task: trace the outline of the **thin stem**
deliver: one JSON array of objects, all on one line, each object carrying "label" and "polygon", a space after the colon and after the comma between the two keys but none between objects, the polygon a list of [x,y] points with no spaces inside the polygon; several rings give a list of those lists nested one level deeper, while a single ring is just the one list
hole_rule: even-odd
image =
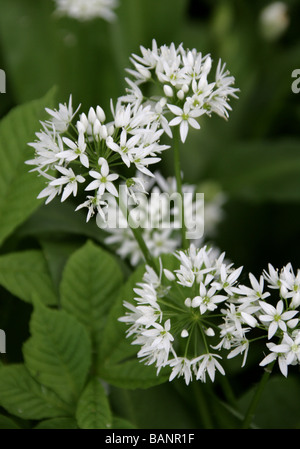
[{"label": "thin stem", "polygon": [[203,393],[203,387],[198,381],[196,382],[192,382],[193,391],[197,406],[200,418],[205,429],[213,429],[213,426],[211,418],[208,407],[207,401]]},{"label": "thin stem", "polygon": [[180,161],[179,134],[179,130],[176,126],[173,133],[173,139],[174,145],[173,143],[174,155],[174,167],[177,186],[177,191],[181,197],[181,225],[182,241],[182,245],[183,249],[187,249],[189,245],[186,235],[185,219],[184,208],[184,199],[182,190],[181,167]]},{"label": "thin stem", "polygon": [[263,391],[272,371],[275,361],[268,365],[265,370],[263,375],[258,385],[251,402],[242,424],[242,429],[247,429],[251,426],[252,422],[254,416],[260,399]]},{"label": "thin stem", "polygon": [[227,401],[230,406],[236,409],[237,409],[237,402],[233,391],[227,376],[221,376],[220,383],[224,394]]},{"label": "thin stem", "polygon": [[156,263],[149,250],[146,244],[142,235],[141,229],[140,227],[130,226],[129,217],[129,213],[123,202],[119,196],[117,199],[121,211],[126,219],[129,226],[137,242],[146,262],[149,266],[153,268],[158,275],[159,275],[159,270]]}]

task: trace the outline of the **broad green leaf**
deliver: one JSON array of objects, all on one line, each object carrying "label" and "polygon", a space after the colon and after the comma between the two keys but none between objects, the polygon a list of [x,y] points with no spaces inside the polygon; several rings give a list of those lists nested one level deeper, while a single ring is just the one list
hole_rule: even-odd
[{"label": "broad green leaf", "polygon": [[62,417],[60,418],[56,418],[45,420],[41,422],[36,426],[35,425],[34,429],[57,429],[55,430],[64,429],[78,429],[78,427],[75,419],[71,418],[68,418]]},{"label": "broad green leaf", "polygon": [[71,408],[52,391],[45,386],[37,382],[30,374],[26,367],[20,363],[15,365],[8,365],[0,369],[0,405],[11,414],[24,419],[32,419],[37,420],[62,416],[70,416],[71,412]]},{"label": "broad green leaf", "polygon": [[42,252],[38,250],[29,250],[20,252],[7,254],[0,257],[0,284],[17,297],[27,302],[31,302],[34,297],[39,298],[43,303],[51,305],[57,304],[57,297],[45,258]]},{"label": "broad green leaf", "polygon": [[79,426],[82,429],[107,429],[112,427],[112,416],[106,392],[99,378],[93,378],[88,384],[82,394],[78,402],[76,414],[76,418]]},{"label": "broad green leaf", "polygon": [[129,421],[125,419],[117,417],[114,417],[113,420],[112,428],[115,429],[136,429],[137,427]]},{"label": "broad green leaf", "polygon": [[72,316],[62,310],[52,310],[37,302],[36,301],[30,324],[31,337],[24,345],[23,352],[26,365],[33,377],[43,384],[56,392],[58,396],[70,404],[75,404],[84,386],[87,377],[91,362],[91,343],[85,328]]},{"label": "broad green leaf", "polygon": [[138,351],[137,346],[131,344],[131,340],[126,338],[126,325],[117,320],[126,313],[123,304],[123,300],[133,302],[134,293],[133,289],[137,282],[141,281],[145,270],[142,265],[132,275],[120,291],[118,299],[111,310],[105,327],[103,333],[104,337],[102,342],[98,366],[98,372],[99,376],[111,384],[123,388],[145,388],[165,382],[167,379],[163,369],[158,377],[156,374],[156,369],[152,366],[146,366],[138,360],[136,355]]},{"label": "broad green leaf", "polygon": [[115,302],[118,296],[118,292],[123,282],[123,276],[120,268],[113,256],[89,240],[86,244],[72,254],[67,263],[64,271],[60,287],[61,299],[61,304],[64,310],[73,315],[87,328],[96,349],[100,346],[101,340],[106,337],[103,333],[103,328],[106,322],[108,311]]},{"label": "broad green leaf", "polygon": [[0,414],[0,429],[21,429],[21,427],[11,418],[7,416]]},{"label": "broad green leaf", "polygon": [[26,220],[41,203],[36,199],[38,194],[42,189],[44,185],[43,180],[34,173],[29,173],[29,166],[25,165],[25,161],[32,158],[34,150],[28,146],[28,143],[34,140],[35,134],[40,128],[39,120],[44,117],[44,109],[46,106],[51,107],[53,103],[54,91],[52,90],[43,98],[17,107],[11,110],[0,122],[0,158],[1,162],[0,167],[0,245],[20,224]]},{"label": "broad green leaf", "polygon": [[44,234],[56,233],[57,234],[71,234],[71,236],[85,236],[101,243],[107,235],[106,232],[98,227],[95,220],[86,221],[86,213],[82,209],[75,212],[76,206],[72,201],[61,203],[60,199],[56,198],[47,205],[43,205],[30,216],[29,219],[20,226],[18,230],[17,235],[23,238],[30,236],[40,236]]},{"label": "broad green leaf", "polygon": [[[143,429],[180,429],[201,428],[202,423],[199,414],[195,412],[195,391],[198,387],[201,388],[204,384],[198,385],[197,383],[186,386],[182,379],[176,380],[159,385],[146,389],[127,390],[120,388],[111,388],[110,397],[111,406],[115,414],[129,421],[134,428]],[[121,428],[122,423],[113,423],[114,428]],[[205,401],[204,394],[202,400]]]},{"label": "broad green leaf", "polygon": [[59,295],[59,289],[63,271],[66,264],[68,260],[72,253],[82,246],[82,238],[77,239],[72,236],[68,236],[59,234],[56,234],[50,237],[40,238],[38,239],[49,268],[58,297]]}]

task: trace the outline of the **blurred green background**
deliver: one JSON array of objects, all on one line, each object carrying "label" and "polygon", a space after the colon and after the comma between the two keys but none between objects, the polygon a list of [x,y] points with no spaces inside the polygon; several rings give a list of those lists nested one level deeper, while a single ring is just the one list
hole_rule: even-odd
[{"label": "blurred green background", "polygon": [[[110,24],[100,19],[84,23],[67,18],[59,18],[54,13],[54,2],[50,0],[0,0],[0,68],[5,70],[7,78],[6,94],[0,94],[0,119],[14,107],[43,96],[55,85],[57,103],[67,101],[72,92],[74,105],[81,103],[81,112],[99,104],[108,112],[110,99],[114,100],[125,91],[125,68],[130,66],[129,60],[130,54],[139,52],[140,45],[149,47],[154,37],[159,45],[182,42],[185,48],[195,48],[205,54],[210,53],[216,66],[219,57],[226,63],[240,90],[239,99],[231,101],[232,109],[228,123],[218,117],[203,118],[200,131],[191,131],[182,151],[182,165],[186,182],[198,184],[205,182],[215,182],[227,195],[224,218],[218,228],[214,241],[237,266],[243,265],[246,270],[259,275],[269,262],[278,268],[291,261],[296,270],[300,265],[299,241],[300,237],[300,95],[291,91],[293,69],[300,69],[300,38],[299,33],[300,3],[296,0],[286,1],[289,23],[284,32],[275,38],[268,38],[263,31],[260,20],[261,10],[271,2],[259,0],[120,0],[116,23]],[[102,243],[102,236],[94,224],[86,225],[84,216],[73,212],[73,205],[54,202],[47,207],[42,205],[35,211],[9,235],[0,248],[2,255],[20,249],[43,247],[57,284],[67,257],[89,237]],[[0,317],[0,328],[18,329],[8,343],[10,361],[20,360],[21,352],[17,349],[28,334],[27,323],[31,310],[2,288],[2,313]],[[166,175],[173,175],[172,152],[165,152],[160,169]],[[245,376],[252,374],[251,365]],[[17,303],[18,313],[14,313]]]}]

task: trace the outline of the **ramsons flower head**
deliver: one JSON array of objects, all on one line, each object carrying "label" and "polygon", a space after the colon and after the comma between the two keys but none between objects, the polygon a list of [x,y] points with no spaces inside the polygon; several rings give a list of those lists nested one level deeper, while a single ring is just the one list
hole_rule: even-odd
[{"label": "ramsons flower head", "polygon": [[155,93],[145,100],[156,114],[157,120],[168,135],[172,135],[172,128],[179,126],[181,140],[185,143],[190,127],[200,129],[200,116],[216,114],[227,119],[231,110],[229,102],[230,97],[237,98],[238,89],[234,87],[235,80],[226,68],[226,64],[219,60],[214,74],[212,74],[213,61],[210,55],[204,55],[195,49],[185,49],[181,43],[177,48],[173,42],[170,46],[165,45],[158,47],[154,39],[150,50],[140,46],[141,55],[133,54],[130,59],[132,67],[127,70],[130,76],[126,80],[128,84],[127,95],[123,96],[121,101],[139,104],[144,103],[143,87],[150,82],[155,86]]},{"label": "ramsons flower head", "polygon": [[235,270],[231,264],[226,264],[223,254],[219,254],[205,246],[199,249],[192,245],[188,250],[174,253],[172,261],[173,269],[167,268],[162,259],[160,278],[155,274],[151,268],[147,267],[143,280],[135,288],[135,304],[125,302],[124,307],[129,310],[119,319],[129,326],[127,332],[128,336],[133,337],[132,344],[140,346],[137,356],[143,362],[148,365],[154,364],[158,374],[162,368],[170,368],[170,380],[183,376],[187,384],[194,379],[204,382],[209,378],[214,381],[216,372],[225,373],[222,363],[222,357],[218,351],[213,348],[219,338],[215,331],[220,323],[219,315],[224,304],[231,300],[232,295],[227,293],[223,288],[224,280],[224,269],[226,273],[225,277],[231,279],[232,288],[237,281],[241,270]]},{"label": "ramsons flower head", "polygon": [[[34,158],[25,162],[29,165],[35,166],[32,170],[45,179],[45,188],[39,193],[39,198],[45,198],[47,204],[60,194],[62,202],[71,195],[75,197],[80,193],[87,196],[77,205],[76,210],[87,207],[87,221],[96,213],[103,215],[103,209],[110,197],[119,197],[118,188],[121,171],[124,182],[131,184],[131,191],[134,184],[139,184],[140,188],[145,190],[143,179],[154,176],[150,167],[161,160],[161,153],[169,147],[160,143],[160,139],[163,132],[156,120],[155,116],[148,106],[123,105],[119,102],[115,105],[111,105],[112,120],[107,121],[105,112],[99,105],[95,108],[91,107],[88,112],[79,114],[79,107],[74,111],[72,104],[72,95],[67,104],[60,104],[57,110],[46,109],[49,118],[41,123],[42,127],[40,131],[36,133],[36,140],[28,144],[35,149]],[[143,175],[138,181],[134,181],[132,177],[132,169]],[[126,169],[128,174],[126,178]]]},{"label": "ramsons flower head", "polygon": [[[134,303],[124,302],[127,312],[119,319],[128,325],[127,334],[132,340],[132,344],[140,346],[137,356],[143,363],[156,366],[158,375],[162,369],[170,369],[169,381],[182,376],[188,385],[192,380],[214,381],[216,373],[225,374],[223,358],[231,359],[242,355],[242,367],[245,366],[250,348],[258,340],[265,340],[266,344],[264,354],[258,362],[262,367],[277,360],[282,374],[287,377],[289,365],[300,364],[300,340],[299,309],[294,304],[294,297],[298,294],[297,277],[290,264],[278,271],[269,264],[269,272],[265,271],[258,281],[251,273],[249,277],[249,286],[241,283],[242,267],[234,268],[233,264],[225,259],[226,255],[206,246],[198,248],[192,244],[187,251],[180,250],[161,259],[161,276],[156,275],[148,266],[143,279],[135,289]],[[284,299],[279,291],[283,282],[286,287],[284,292],[288,300]],[[274,283],[275,278],[281,280]]]}]

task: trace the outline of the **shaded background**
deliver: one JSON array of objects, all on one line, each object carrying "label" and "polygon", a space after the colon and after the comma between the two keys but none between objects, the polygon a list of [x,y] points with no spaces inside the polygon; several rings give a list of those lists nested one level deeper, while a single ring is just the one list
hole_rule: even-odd
[{"label": "shaded background", "polygon": [[[7,78],[7,94],[0,94],[0,117],[4,117],[13,107],[44,96],[53,86],[57,87],[57,103],[67,101],[72,92],[74,105],[81,103],[83,112],[99,104],[109,112],[109,101],[125,91],[124,77],[130,54],[139,52],[139,45],[149,47],[153,38],[161,45],[173,42],[212,55],[215,65],[220,57],[236,79],[236,86],[240,88],[239,99],[231,101],[232,109],[228,123],[216,116],[202,119],[200,132],[191,131],[182,151],[182,165],[186,182],[198,184],[205,182],[214,182],[226,193],[225,215],[217,230],[214,241],[237,266],[244,265],[245,271],[259,275],[269,262],[278,268],[291,261],[295,269],[300,266],[299,238],[300,234],[300,95],[292,92],[292,71],[300,67],[300,38],[298,30],[300,6],[297,0],[287,1],[289,22],[287,29],[275,39],[267,38],[261,28],[259,18],[263,7],[269,5],[269,1],[225,0],[120,0],[116,23],[109,24],[100,19],[85,23],[66,18],[59,18],[54,13],[54,3],[50,0],[0,0],[0,68],[5,70]],[[66,258],[89,237],[101,243],[103,238],[94,224],[86,225],[83,216],[74,214],[72,206],[52,202],[48,207],[42,206],[5,241],[0,250],[2,255],[18,249],[42,247],[47,255],[54,278],[58,283]],[[0,319],[0,328],[18,329],[8,343],[10,361],[18,361],[22,352],[17,349],[27,336],[30,308],[21,303],[3,288],[0,292],[3,298]],[[160,168],[165,175],[173,174],[172,155],[166,151]],[[250,367],[245,371],[244,380],[256,378],[256,369]],[[299,389],[299,382],[288,391],[294,392]],[[239,388],[244,388],[243,379]]]}]

